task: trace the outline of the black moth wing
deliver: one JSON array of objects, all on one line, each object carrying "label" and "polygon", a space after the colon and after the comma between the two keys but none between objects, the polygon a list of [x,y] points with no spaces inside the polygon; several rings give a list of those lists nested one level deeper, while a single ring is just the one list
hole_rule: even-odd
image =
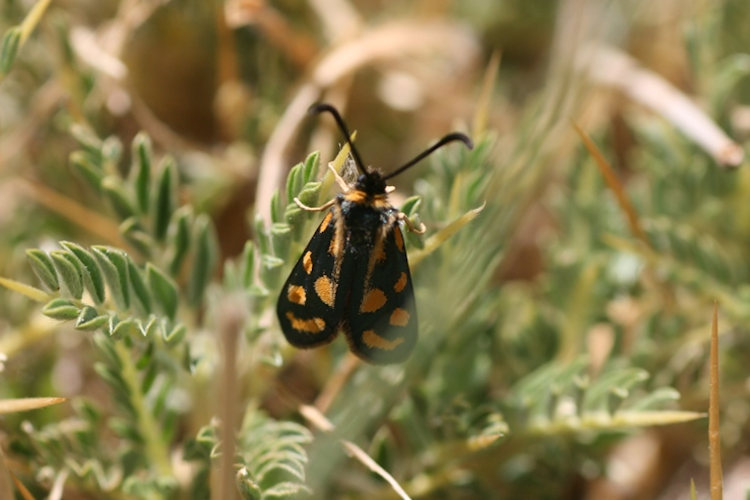
[{"label": "black moth wing", "polygon": [[337,273],[340,269],[341,252],[334,252],[337,247],[331,243],[336,236],[337,219],[334,207],[325,217],[316,230],[281,290],[277,306],[277,315],[283,333],[289,343],[298,348],[309,348],[325,344],[333,340],[338,332],[342,309],[341,299],[345,297],[347,291],[341,289]]},{"label": "black moth wing", "polygon": [[[352,283],[349,300],[344,313],[342,325],[351,349],[357,356],[371,363],[385,364],[402,362],[409,356],[417,340],[418,324],[412,282],[402,234],[398,223],[394,221],[386,226],[383,236],[377,235],[373,250],[375,254],[373,268],[368,271],[368,265],[352,266]],[[383,239],[380,249],[377,238]]]}]

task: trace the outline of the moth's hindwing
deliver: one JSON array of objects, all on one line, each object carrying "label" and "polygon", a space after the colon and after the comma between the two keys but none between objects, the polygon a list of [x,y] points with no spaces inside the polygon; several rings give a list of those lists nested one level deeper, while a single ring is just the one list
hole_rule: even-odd
[{"label": "moth's hindwing", "polygon": [[337,220],[335,207],[326,215],[295,265],[282,289],[277,305],[277,313],[281,328],[288,342],[298,348],[310,348],[333,341],[338,331],[342,308],[341,301],[348,291],[341,289],[339,275],[343,253],[342,243],[335,240],[342,238],[336,224],[341,224],[341,220]]},{"label": "moth's hindwing", "polygon": [[401,362],[408,357],[417,340],[418,324],[413,289],[403,237],[398,223],[394,221],[382,235],[377,235],[368,266],[355,266],[352,271],[352,283],[350,299],[344,315],[342,324],[352,351],[361,358],[372,363],[383,364]]}]

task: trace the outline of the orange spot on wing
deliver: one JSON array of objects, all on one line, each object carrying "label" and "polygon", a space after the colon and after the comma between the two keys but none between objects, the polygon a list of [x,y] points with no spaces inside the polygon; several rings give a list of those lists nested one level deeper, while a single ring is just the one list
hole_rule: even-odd
[{"label": "orange spot on wing", "polygon": [[330,211],[326,216],[321,223],[319,230],[320,233],[323,233],[327,228],[332,218],[332,214]]},{"label": "orange spot on wing", "polygon": [[393,288],[396,293],[400,293],[406,286],[408,280],[407,276],[405,272],[401,272],[399,279],[396,282],[393,287]]},{"label": "orange spot on wing", "polygon": [[399,251],[403,252],[404,248],[404,243],[401,231],[398,227],[394,227],[393,231],[394,233],[394,237],[396,245]]},{"label": "orange spot on wing", "polygon": [[366,313],[367,312],[374,312],[380,309],[387,302],[387,298],[382,290],[375,288],[368,291],[364,296],[361,303],[360,308],[360,312]]},{"label": "orange spot on wing", "polygon": [[363,342],[369,347],[385,350],[393,350],[404,341],[404,337],[399,337],[393,340],[389,340],[379,335],[373,330],[364,330],[362,338]]},{"label": "orange spot on wing", "polygon": [[314,317],[310,319],[305,319],[297,318],[292,312],[287,312],[286,316],[289,320],[293,329],[301,332],[312,333],[319,333],[325,330],[325,322],[322,318]]},{"label": "orange spot on wing", "polygon": [[376,242],[376,246],[373,250],[374,259],[374,263],[381,262],[385,260],[386,256],[384,249],[383,241],[384,240],[380,239]]},{"label": "orange spot on wing", "polygon": [[321,301],[330,307],[334,307],[335,293],[335,289],[334,284],[331,279],[326,276],[321,276],[315,281],[314,286],[315,291]]},{"label": "orange spot on wing", "polygon": [[293,303],[301,305],[305,305],[306,299],[306,294],[305,290],[302,286],[294,285],[289,285],[288,290],[287,296],[289,301]]},{"label": "orange spot on wing", "polygon": [[405,309],[400,308],[396,308],[392,313],[389,319],[389,324],[393,326],[405,326],[409,323],[410,315]]},{"label": "orange spot on wing", "polygon": [[311,273],[313,268],[313,264],[311,255],[311,251],[307,251],[303,257],[303,267],[306,273],[309,274]]}]

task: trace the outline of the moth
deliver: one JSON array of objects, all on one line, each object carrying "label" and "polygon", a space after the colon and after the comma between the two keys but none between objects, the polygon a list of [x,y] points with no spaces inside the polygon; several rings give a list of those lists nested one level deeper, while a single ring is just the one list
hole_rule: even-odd
[{"label": "moth", "polygon": [[408,169],[442,146],[455,141],[463,142],[469,149],[473,148],[472,141],[464,134],[455,132],[447,135],[411,160],[387,175],[364,165],[343,119],[332,105],[321,103],[310,107],[310,113],[328,112],[332,115],[349,145],[359,176],[354,184],[349,184],[331,168],[341,191],[336,197],[319,207],[306,206],[295,198],[295,203],[302,209],[310,211],[328,210],[284,284],[277,303],[277,315],[283,333],[289,343],[299,348],[311,348],[331,342],[341,330],[345,333],[351,352],[365,361],[377,364],[399,363],[405,360],[414,348],[418,333],[418,323],[412,282],[401,227],[402,222],[411,232],[424,233],[424,226],[414,227],[405,215],[389,203],[387,195],[393,190],[385,181]]}]

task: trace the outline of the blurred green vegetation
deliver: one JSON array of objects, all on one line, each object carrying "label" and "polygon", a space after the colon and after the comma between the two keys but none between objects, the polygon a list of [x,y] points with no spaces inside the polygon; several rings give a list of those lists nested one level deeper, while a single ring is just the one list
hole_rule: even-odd
[{"label": "blurred green vegetation", "polygon": [[[727,160],[729,152],[741,153],[750,136],[748,3],[738,0],[699,2],[486,0],[382,2],[369,0],[158,2],[71,0],[64,2],[6,0],[0,7],[0,318],[0,401],[56,395],[69,398],[63,405],[0,416],[0,494],[8,470],[38,498],[231,498],[362,498],[686,498],[694,481],[699,497],[708,491],[707,423],[709,330],[714,301],[720,310],[721,431],[726,496],[749,494],[741,480],[750,429],[747,359],[750,354],[750,175],[744,162]],[[284,342],[274,315],[279,288],[320,218],[292,203],[322,204],[336,193],[325,164],[337,155],[342,138],[327,122],[306,116],[307,106],[321,99],[341,108],[365,161],[387,172],[453,129],[472,135],[476,148],[448,147],[397,179],[391,200],[429,228],[425,236],[407,235],[420,320],[420,342],[403,365],[378,367],[355,362],[342,339],[312,351],[297,351]],[[616,185],[608,184],[572,124],[588,133],[615,170]],[[672,86],[668,92],[632,69],[610,80],[618,53]],[[629,215],[614,192],[621,187],[633,210]],[[705,113],[696,120],[681,93]]]}]

